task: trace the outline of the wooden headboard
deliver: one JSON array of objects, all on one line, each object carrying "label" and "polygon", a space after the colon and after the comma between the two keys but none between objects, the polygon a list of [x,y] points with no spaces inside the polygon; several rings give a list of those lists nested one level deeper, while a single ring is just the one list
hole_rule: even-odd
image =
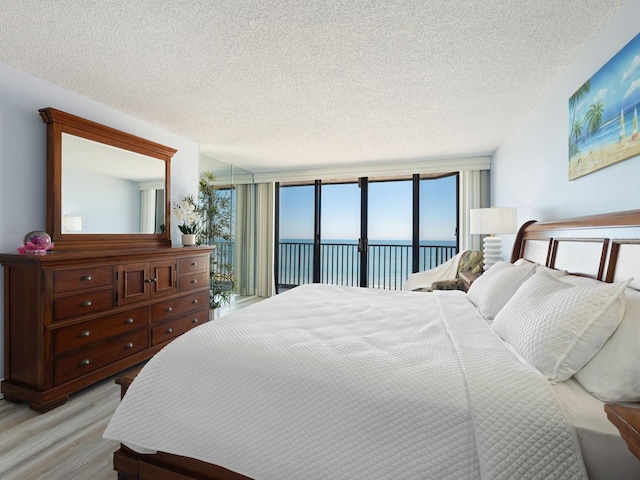
[{"label": "wooden headboard", "polygon": [[629,211],[581,217],[572,219],[546,222],[528,221],[520,229],[515,240],[511,258],[512,263],[521,258],[545,265],[552,268],[566,270],[573,274],[587,276],[609,282],[635,278],[629,286],[640,290],[640,210]]}]

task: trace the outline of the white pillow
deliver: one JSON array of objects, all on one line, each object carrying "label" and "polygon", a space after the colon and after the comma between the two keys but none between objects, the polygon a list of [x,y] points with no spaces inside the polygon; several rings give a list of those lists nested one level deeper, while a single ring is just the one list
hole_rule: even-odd
[{"label": "white pillow", "polygon": [[538,265],[538,263],[534,262],[531,261],[524,258],[518,258],[513,264],[516,266],[520,266],[530,264],[532,263]]},{"label": "white pillow", "polygon": [[493,327],[497,334],[512,345],[527,361],[555,381],[563,381],[569,378],[594,357],[621,322],[624,310],[624,290],[630,280],[611,284],[602,282],[575,285],[555,278],[546,271],[540,270],[522,285],[494,320]]},{"label": "white pillow", "polygon": [[576,379],[582,384],[584,388],[603,401],[620,402],[640,402],[640,292],[627,288],[625,292],[625,311],[621,323],[599,352],[595,355],[591,361],[575,374]]},{"label": "white pillow", "polygon": [[537,264],[531,263],[519,266],[503,261],[498,261],[472,283],[467,293],[467,297],[478,309],[482,316],[488,319],[493,319],[509,300],[523,282],[533,275]]},{"label": "white pillow", "polygon": [[545,270],[549,273],[556,278],[559,278],[563,276],[568,275],[568,271],[564,270],[559,270],[544,266],[544,265],[522,258],[520,258],[514,262],[514,266],[520,266],[530,264],[536,264],[536,271],[541,270]]}]

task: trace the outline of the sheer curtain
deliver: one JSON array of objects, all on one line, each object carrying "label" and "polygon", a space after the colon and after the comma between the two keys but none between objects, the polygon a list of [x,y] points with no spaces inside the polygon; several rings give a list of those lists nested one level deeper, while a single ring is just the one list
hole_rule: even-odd
[{"label": "sheer curtain", "polygon": [[255,276],[254,272],[255,256],[255,185],[249,184],[241,184],[236,186],[236,202],[235,243],[235,267],[236,289],[237,293],[243,296],[255,294]]},{"label": "sheer curtain", "polygon": [[256,184],[257,192],[256,217],[256,236],[257,240],[256,257],[256,295],[263,297],[268,297],[274,295],[275,291],[274,264],[274,230],[275,208],[275,183]]},{"label": "sheer curtain", "polygon": [[141,233],[155,233],[156,209],[156,205],[155,190],[141,189],[140,192],[140,223],[139,228]]},{"label": "sheer curtain", "polygon": [[460,223],[459,227],[460,241],[460,249],[464,250],[468,249],[482,251],[481,240],[479,235],[471,235],[469,232],[469,222],[470,210],[473,208],[484,208],[490,206],[489,170],[471,170],[460,172]]},{"label": "sheer curtain", "polygon": [[236,255],[235,260],[236,282],[236,289],[239,295],[257,295],[263,297],[273,296],[275,290],[273,257],[274,247],[274,199],[275,185],[271,183],[236,185]]}]

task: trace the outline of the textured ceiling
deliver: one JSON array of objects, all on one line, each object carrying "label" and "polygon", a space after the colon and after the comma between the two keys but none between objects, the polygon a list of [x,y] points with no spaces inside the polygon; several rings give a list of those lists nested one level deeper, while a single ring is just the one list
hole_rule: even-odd
[{"label": "textured ceiling", "polygon": [[202,144],[203,151],[216,158],[254,172],[465,156],[490,155],[615,12],[624,0],[309,0],[135,0],[1,0],[0,61]]}]

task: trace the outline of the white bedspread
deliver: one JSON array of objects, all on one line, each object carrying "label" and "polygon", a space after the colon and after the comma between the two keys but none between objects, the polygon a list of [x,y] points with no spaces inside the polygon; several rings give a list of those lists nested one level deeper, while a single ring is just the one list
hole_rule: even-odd
[{"label": "white bedspread", "polygon": [[103,435],[143,452],[156,450],[194,457],[258,479],[446,479],[575,479],[587,478],[573,429],[568,426],[547,382],[537,371],[517,359],[479,316],[462,292],[450,291],[427,293],[399,292],[308,284],[198,327],[175,340],[152,359],[136,378]]}]

